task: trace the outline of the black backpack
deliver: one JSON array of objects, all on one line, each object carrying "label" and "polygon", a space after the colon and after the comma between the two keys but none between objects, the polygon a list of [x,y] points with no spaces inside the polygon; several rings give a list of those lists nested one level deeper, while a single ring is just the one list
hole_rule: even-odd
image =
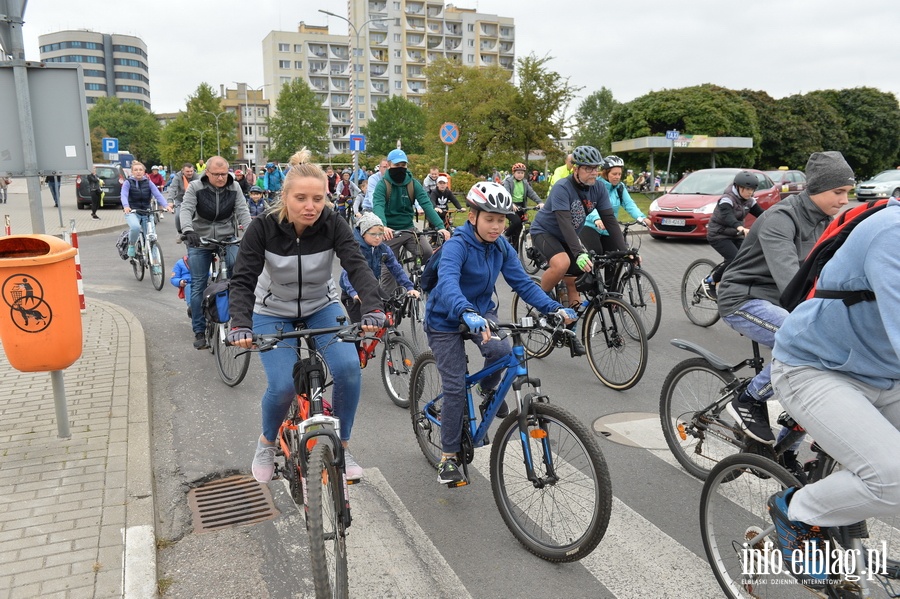
[{"label": "black backpack", "polygon": [[205,289],[201,305],[203,313],[207,321],[218,323],[226,323],[230,321],[229,302],[229,280],[224,280],[211,283]]},{"label": "black backpack", "polygon": [[116,247],[119,255],[122,260],[128,260],[127,248],[128,246],[129,230],[124,230],[120,235],[116,242]]}]

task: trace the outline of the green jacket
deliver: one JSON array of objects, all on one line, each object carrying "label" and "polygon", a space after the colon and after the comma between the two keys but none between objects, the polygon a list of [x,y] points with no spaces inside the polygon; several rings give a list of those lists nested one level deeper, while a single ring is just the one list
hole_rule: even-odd
[{"label": "green jacket", "polygon": [[548,195],[550,190],[556,182],[569,176],[572,172],[572,170],[569,170],[566,164],[561,165],[563,166],[558,167],[550,177],[550,183],[548,189]]},{"label": "green jacket", "polygon": [[[406,176],[402,184],[398,184],[391,180],[391,191],[390,198],[386,198],[388,173],[379,181],[373,194],[373,211],[388,228],[395,230],[408,230],[414,228],[415,202],[419,204],[429,222],[439,230],[444,228],[443,221],[434,209],[431,201],[420,182],[414,179],[408,170]],[[407,186],[412,181],[416,198],[409,198]]]}]

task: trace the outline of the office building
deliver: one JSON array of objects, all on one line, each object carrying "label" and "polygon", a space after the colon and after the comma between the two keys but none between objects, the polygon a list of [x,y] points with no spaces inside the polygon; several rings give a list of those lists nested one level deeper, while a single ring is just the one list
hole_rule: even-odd
[{"label": "office building", "polygon": [[[271,31],[263,41],[264,80],[275,98],[283,85],[299,78],[307,82],[322,100],[322,106],[329,110],[332,154],[348,152],[354,109],[360,127],[372,116],[372,109],[382,100],[397,94],[419,104],[427,89],[424,67],[440,58],[453,59],[466,66],[483,67],[498,65],[512,73],[515,61],[515,34],[514,19],[458,8],[441,0],[349,0],[348,19],[359,28],[359,45],[362,51],[355,57],[350,51],[357,45],[357,37],[351,27],[348,35],[331,35],[327,26],[311,26],[301,22],[295,32]],[[353,99],[354,59],[359,63],[360,88]],[[338,28],[347,25],[342,20],[322,15]]]},{"label": "office building", "polygon": [[66,30],[39,36],[40,61],[54,63],[80,63],[83,67],[87,108],[91,108],[99,97],[116,97],[124,101],[136,103],[151,110],[150,93],[149,64],[146,44],[137,36],[99,33],[87,30]]}]

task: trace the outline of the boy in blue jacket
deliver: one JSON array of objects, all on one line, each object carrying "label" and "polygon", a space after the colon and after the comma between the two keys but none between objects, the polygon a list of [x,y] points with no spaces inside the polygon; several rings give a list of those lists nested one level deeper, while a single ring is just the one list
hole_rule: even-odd
[{"label": "boy in blue jacket", "polygon": [[187,256],[184,256],[174,265],[170,280],[171,284],[178,289],[178,297],[185,300],[188,304],[188,317],[191,317],[190,299],[191,289],[191,274],[187,264]]},{"label": "boy in blue jacket", "polygon": [[[383,243],[384,235],[384,227],[380,218],[373,213],[367,212],[362,215],[357,223],[357,229],[353,231],[362,253],[376,278],[380,277],[383,264],[393,276],[397,283],[406,289],[408,295],[419,298],[419,293],[415,288],[389,246]],[[358,294],[351,284],[346,271],[342,271],[339,281],[342,292],[342,300],[352,323],[359,322],[361,318],[360,299]],[[386,295],[382,288],[382,296]]]},{"label": "boy in blue jacket", "polygon": [[[475,183],[465,198],[470,208],[467,220],[442,247],[436,288],[427,296],[425,330],[441,376],[444,394],[441,411],[442,424],[441,429],[442,458],[438,468],[438,482],[458,487],[467,483],[457,460],[461,440],[463,415],[466,403],[466,354],[463,341],[468,338],[477,343],[487,366],[507,357],[512,350],[507,341],[492,337],[487,320],[497,322],[497,307],[492,298],[495,283],[500,274],[523,300],[545,314],[559,312],[568,324],[576,319],[575,312],[552,299],[528,277],[520,263],[516,251],[502,235],[509,215],[513,213],[512,197],[501,184],[490,182]],[[482,392],[486,397],[499,382],[502,371],[482,381]],[[503,418],[508,412],[507,406],[501,406],[497,415]],[[469,332],[459,333],[460,323],[465,324]]]}]

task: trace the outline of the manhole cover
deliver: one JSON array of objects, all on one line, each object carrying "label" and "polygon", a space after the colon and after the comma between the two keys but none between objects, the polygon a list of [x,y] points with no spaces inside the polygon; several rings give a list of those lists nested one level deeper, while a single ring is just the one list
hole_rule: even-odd
[{"label": "manhole cover", "polygon": [[259,483],[249,476],[234,476],[216,480],[190,490],[188,494],[188,503],[192,513],[195,532],[208,532],[223,528],[255,523],[276,518],[280,514],[274,505],[271,494],[267,486]]}]

